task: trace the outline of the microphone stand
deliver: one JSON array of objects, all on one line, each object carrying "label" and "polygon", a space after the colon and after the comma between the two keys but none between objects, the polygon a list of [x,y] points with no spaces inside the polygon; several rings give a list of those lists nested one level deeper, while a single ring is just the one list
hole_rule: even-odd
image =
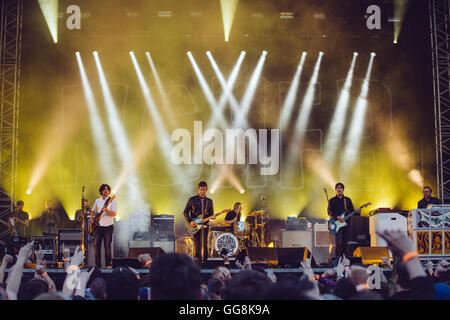
[{"label": "microphone stand", "polygon": [[[83,252],[84,257],[86,253],[85,248],[85,213],[86,215],[85,208],[85,186],[83,186],[82,189],[82,207],[81,205],[82,210],[81,219],[82,219],[81,224],[81,249]],[[82,264],[84,267],[84,260],[83,258],[83,264]]]}]

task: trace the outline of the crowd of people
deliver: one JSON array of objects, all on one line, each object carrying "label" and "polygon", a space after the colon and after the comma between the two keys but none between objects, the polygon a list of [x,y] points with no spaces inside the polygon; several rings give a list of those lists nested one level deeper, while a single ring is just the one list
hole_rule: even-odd
[{"label": "crowd of people", "polygon": [[[141,254],[138,259],[149,272],[141,275],[132,267],[117,267],[106,277],[99,268],[92,268],[87,271],[80,271],[79,267],[83,261],[83,252],[76,249],[71,258],[69,249],[63,249],[64,265],[66,273],[65,280],[61,288],[57,287],[46,271],[42,250],[36,250],[36,267],[33,277],[28,280],[23,273],[24,265],[32,253],[33,243],[31,242],[21,248],[16,258],[8,255],[4,255],[0,269],[0,300],[7,300],[360,300],[409,299],[432,300],[450,299],[450,264],[445,260],[441,260],[435,268],[431,262],[424,268],[409,238],[403,232],[388,231],[380,233],[395,257],[392,264],[387,261],[390,271],[385,274],[381,272],[379,286],[372,286],[367,283],[370,276],[366,266],[351,264],[348,258],[342,257],[336,267],[319,275],[314,272],[308,259],[301,263],[302,276],[279,276],[259,270],[253,270],[249,258],[245,257],[242,261],[236,260],[236,268],[241,270],[235,273],[230,271],[230,265],[226,258],[223,265],[216,268],[206,283],[202,281],[200,269],[191,257],[181,254],[163,254],[152,260],[149,254]],[[6,268],[11,265],[9,271],[5,280]]]}]

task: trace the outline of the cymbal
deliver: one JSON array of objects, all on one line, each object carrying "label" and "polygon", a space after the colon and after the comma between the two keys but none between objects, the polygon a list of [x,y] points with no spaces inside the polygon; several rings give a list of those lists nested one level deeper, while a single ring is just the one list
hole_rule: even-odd
[{"label": "cymbal", "polygon": [[259,210],[261,211],[253,211],[247,214],[247,216],[252,216],[261,215],[265,213],[263,210]]},{"label": "cymbal", "polygon": [[220,227],[228,227],[232,225],[223,221],[210,221],[209,224],[209,226]]}]

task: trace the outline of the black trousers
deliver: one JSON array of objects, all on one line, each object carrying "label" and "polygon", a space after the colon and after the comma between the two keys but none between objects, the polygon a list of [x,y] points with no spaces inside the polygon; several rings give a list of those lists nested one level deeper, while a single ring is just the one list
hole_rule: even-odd
[{"label": "black trousers", "polygon": [[[193,237],[194,244],[195,258],[198,258],[200,262],[201,261],[205,261],[208,257],[208,242],[207,244],[209,228],[203,228],[197,232]],[[203,238],[203,257],[202,254],[202,236]]]},{"label": "black trousers", "polygon": [[101,250],[102,242],[104,243],[105,255],[105,263],[106,267],[112,266],[112,254],[111,250],[112,236],[114,228],[114,225],[105,227],[99,226],[95,229],[94,236],[95,263],[97,267],[101,267]]},{"label": "black trousers", "polygon": [[340,257],[344,254],[346,254],[348,244],[349,240],[349,229],[346,225],[346,227],[341,228],[335,236],[336,244],[335,251],[335,255],[336,257]]}]

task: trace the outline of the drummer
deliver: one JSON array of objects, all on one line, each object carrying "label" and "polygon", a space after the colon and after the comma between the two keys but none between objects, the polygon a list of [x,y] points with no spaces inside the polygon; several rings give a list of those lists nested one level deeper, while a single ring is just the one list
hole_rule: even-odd
[{"label": "drummer", "polygon": [[228,212],[224,220],[225,223],[231,225],[228,227],[226,227],[225,231],[232,232],[233,230],[233,225],[238,221],[240,221],[241,216],[242,206],[240,202],[236,202],[234,205],[234,209],[232,211]]}]

